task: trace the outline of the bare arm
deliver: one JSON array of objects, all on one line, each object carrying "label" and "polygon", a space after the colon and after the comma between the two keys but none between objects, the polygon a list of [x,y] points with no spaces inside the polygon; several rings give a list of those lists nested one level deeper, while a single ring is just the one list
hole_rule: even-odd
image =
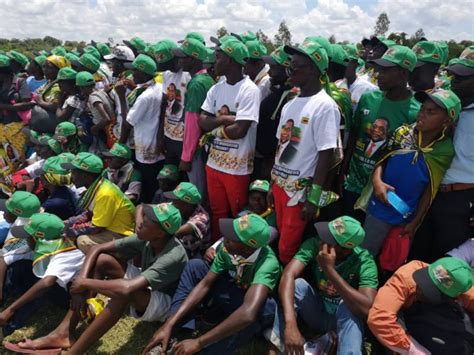
[{"label": "bare arm", "polygon": [[84,278],[88,278],[91,274],[98,258],[100,254],[105,253],[110,254],[116,250],[114,240],[106,243],[100,244],[92,247],[88,254],[87,254],[79,275],[79,277]]},{"label": "bare arm", "polygon": [[148,281],[143,276],[139,276],[132,279],[123,279],[101,280],[86,278],[77,278],[74,282],[71,288],[71,293],[81,293],[87,290],[95,291],[108,297],[112,298],[128,296],[140,289],[146,289],[149,285]]},{"label": "bare arm", "polygon": [[244,137],[247,133],[253,121],[247,120],[239,120],[230,125],[225,127],[224,130],[228,138],[233,139],[239,139]]},{"label": "bare arm", "polygon": [[202,111],[198,122],[199,126],[204,132],[208,132],[222,125],[228,126],[234,123],[235,116],[227,115],[222,115],[217,117],[206,111]]}]

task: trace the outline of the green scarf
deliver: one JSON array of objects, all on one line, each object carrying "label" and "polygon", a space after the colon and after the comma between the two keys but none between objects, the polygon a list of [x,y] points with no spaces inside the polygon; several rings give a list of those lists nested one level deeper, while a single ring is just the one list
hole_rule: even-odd
[{"label": "green scarf", "polygon": [[36,276],[41,277],[45,274],[51,258],[52,257],[58,254],[76,249],[76,247],[72,241],[68,239],[64,238],[60,238],[52,240],[42,239],[36,239],[36,242],[33,254],[33,271]]}]

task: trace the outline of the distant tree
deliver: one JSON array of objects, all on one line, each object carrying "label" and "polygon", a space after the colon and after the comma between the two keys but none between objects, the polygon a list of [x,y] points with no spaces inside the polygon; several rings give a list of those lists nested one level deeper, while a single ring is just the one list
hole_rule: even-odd
[{"label": "distant tree", "polygon": [[285,20],[284,20],[280,23],[279,28],[277,34],[275,34],[274,39],[274,43],[276,47],[278,47],[282,45],[291,45],[291,38],[292,36],[290,31],[287,25]]},{"label": "distant tree", "polygon": [[268,53],[271,53],[275,48],[274,44],[272,42],[266,34],[260,29],[259,29],[256,34],[258,40],[263,44],[264,44],[267,49]]},{"label": "distant tree", "polygon": [[336,38],[334,34],[330,34],[332,35],[329,37],[329,42],[333,44],[337,43]]},{"label": "distant tree", "polygon": [[50,36],[47,36],[43,38],[43,42],[47,45],[53,47],[59,46],[62,45],[62,41],[59,40],[55,38]]},{"label": "distant tree", "polygon": [[226,27],[223,26],[219,28],[216,33],[218,39],[219,38],[223,36],[228,34],[228,32],[226,28]]},{"label": "distant tree", "polygon": [[426,36],[425,35],[423,28],[419,28],[415,33],[413,37],[414,37],[415,40],[419,41]]},{"label": "distant tree", "polygon": [[374,28],[374,35],[378,36],[380,35],[384,35],[388,32],[390,24],[390,21],[386,12],[382,12],[378,17]]},{"label": "distant tree", "polygon": [[403,32],[398,32],[394,33],[391,33],[387,38],[394,41],[398,44],[402,45],[409,46],[408,44],[407,33]]}]

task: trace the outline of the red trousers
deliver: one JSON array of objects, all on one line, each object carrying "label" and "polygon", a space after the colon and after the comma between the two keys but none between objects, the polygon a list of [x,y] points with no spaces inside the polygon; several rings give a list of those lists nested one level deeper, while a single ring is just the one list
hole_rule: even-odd
[{"label": "red trousers", "polygon": [[273,184],[272,188],[277,224],[279,232],[279,244],[278,246],[280,262],[285,265],[289,263],[298,250],[301,244],[303,235],[306,225],[306,221],[301,218],[302,202],[290,207],[286,205],[290,199],[284,190],[275,184]]},{"label": "red trousers", "polygon": [[250,175],[233,175],[221,172],[207,166],[206,165],[207,182],[209,201],[212,214],[211,223],[211,228],[212,240],[215,241],[219,239],[221,235],[219,228],[219,219],[232,217],[235,218],[240,211],[247,205],[248,199],[248,190],[250,179]]}]

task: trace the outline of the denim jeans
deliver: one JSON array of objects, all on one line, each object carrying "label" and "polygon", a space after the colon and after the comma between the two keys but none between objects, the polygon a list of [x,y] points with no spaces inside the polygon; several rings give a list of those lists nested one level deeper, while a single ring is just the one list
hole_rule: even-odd
[{"label": "denim jeans", "polygon": [[[249,342],[252,337],[267,328],[271,326],[277,306],[275,300],[269,297],[260,311],[258,321],[248,326],[242,330],[216,343],[210,345],[202,350],[202,354],[231,354],[240,346]],[[200,281],[205,277],[209,270],[209,266],[201,259],[191,259],[187,264],[182,274],[175,294],[173,298],[170,313],[173,314],[177,311],[186,298]],[[216,281],[211,290],[207,300],[219,305],[226,310],[229,315],[239,308],[243,303],[246,291],[238,287],[223,276]],[[196,322],[192,313],[181,323],[181,327],[194,330]]]},{"label": "denim jeans", "polygon": [[[326,311],[323,300],[304,279],[300,278],[295,281],[295,295],[294,300],[297,317],[301,318],[310,329],[321,334],[331,330],[336,330],[338,337],[338,354],[361,354],[364,325],[364,321],[354,316],[343,302],[340,303],[335,314],[331,314]],[[285,325],[282,306],[278,305],[278,309],[274,319],[273,327],[270,341],[281,348],[283,344],[283,334]]]}]

